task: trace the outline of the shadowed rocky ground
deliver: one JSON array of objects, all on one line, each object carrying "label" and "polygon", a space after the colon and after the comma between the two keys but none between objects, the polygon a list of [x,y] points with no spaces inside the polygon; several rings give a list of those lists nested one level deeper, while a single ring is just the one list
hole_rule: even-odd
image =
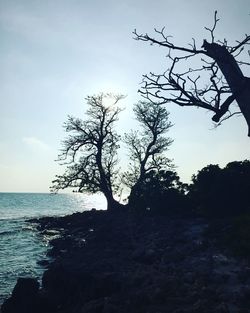
[{"label": "shadowed rocky ground", "polygon": [[74,214],[70,216],[58,218],[45,218],[38,220],[40,231],[44,234],[59,234],[58,238],[51,240],[51,249],[49,253],[53,260],[44,274],[41,287],[33,280],[19,280],[13,292],[12,297],[5,302],[2,308],[2,313],[14,312],[81,313],[111,313],[115,312],[154,313],[224,312],[237,313],[245,313],[250,312],[250,267],[247,260],[234,258],[224,249],[219,246],[216,241],[216,236],[205,235],[209,223],[202,218],[154,216],[149,212],[134,214],[127,212],[94,211]]}]

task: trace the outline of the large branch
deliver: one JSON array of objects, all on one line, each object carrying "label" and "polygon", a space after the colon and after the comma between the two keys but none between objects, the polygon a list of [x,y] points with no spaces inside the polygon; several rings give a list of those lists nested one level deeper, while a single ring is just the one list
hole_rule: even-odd
[{"label": "large branch", "polygon": [[[171,102],[181,106],[193,106],[200,107],[215,113],[212,119],[217,122],[228,112],[233,100],[236,100],[249,126],[249,134],[250,132],[250,106],[249,102],[250,96],[250,83],[248,78],[244,76],[239,65],[250,65],[250,63],[244,60],[238,61],[238,57],[247,45],[250,45],[250,36],[248,35],[234,46],[229,46],[226,40],[220,41],[215,39],[215,30],[218,22],[217,11],[214,12],[214,22],[212,27],[204,27],[210,34],[210,43],[204,39],[202,49],[197,49],[195,39],[188,47],[176,45],[169,39],[172,37],[165,34],[165,29],[159,30],[155,29],[156,38],[147,34],[139,34],[136,30],[133,32],[136,40],[148,42],[152,45],[156,44],[169,50],[167,57],[171,64],[168,70],[159,75],[154,74],[144,75],[143,86],[139,91],[145,98],[153,102],[157,99],[162,103],[166,103]],[[178,72],[183,67],[176,67],[177,63],[181,61],[184,63],[197,55],[204,55],[209,58],[201,58],[203,65],[199,68],[190,68],[186,71]],[[210,74],[209,83],[203,87],[199,87],[200,78],[203,74]],[[234,113],[230,113],[229,117],[234,115]],[[247,52],[250,56],[250,51]]]},{"label": "large branch", "polygon": [[234,100],[235,100],[235,96],[233,95],[232,95],[228,97],[225,102],[221,105],[220,109],[218,109],[218,111],[212,118],[213,121],[215,122],[219,122],[222,116],[227,112],[228,112],[229,107]]},{"label": "large branch", "polygon": [[138,34],[136,28],[133,33],[135,35],[135,39],[141,41],[147,41],[151,43],[152,44],[157,44],[164,47],[168,48],[172,50],[175,50],[189,53],[190,54],[205,54],[206,56],[206,52],[203,50],[197,50],[196,48],[195,41],[191,46],[194,48],[188,48],[174,45],[174,44],[170,42],[168,38],[172,37],[170,36],[166,36],[164,33],[165,28],[164,28],[160,31],[156,29],[155,30],[156,33],[161,36],[162,40],[158,40],[154,38],[149,36],[146,32],[146,34]]}]

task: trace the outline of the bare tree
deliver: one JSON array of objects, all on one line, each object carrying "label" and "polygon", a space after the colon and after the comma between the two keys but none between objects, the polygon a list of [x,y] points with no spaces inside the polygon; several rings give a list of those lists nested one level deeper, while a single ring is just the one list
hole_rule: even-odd
[{"label": "bare tree", "polygon": [[121,110],[116,103],[125,97],[121,95],[114,96],[109,94],[99,94],[101,95],[87,97],[88,109],[86,113],[88,119],[84,120],[70,116],[64,126],[66,132],[71,133],[63,143],[62,153],[58,156],[58,161],[63,162],[62,164],[66,165],[66,169],[63,175],[57,175],[51,188],[52,193],[70,187],[77,188],[77,192],[102,192],[107,199],[108,209],[116,209],[123,206],[113,197],[121,192],[124,183],[131,188],[131,195],[135,197],[137,188],[145,179],[147,173],[151,171],[159,171],[169,168],[171,162],[163,154],[172,142],[170,138],[163,137],[172,124],[168,121],[168,113],[165,108],[158,104],[152,104],[148,102],[140,102],[134,105],[134,111],[136,119],[142,127],[142,131],[133,131],[125,136],[125,141],[128,146],[130,154],[130,166],[128,171],[123,176],[119,171],[117,166],[118,160],[117,154],[119,146],[120,137],[116,132],[114,128]]},{"label": "bare tree", "polygon": [[67,121],[64,125],[66,132],[71,133],[63,143],[62,153],[58,156],[58,161],[66,161],[67,168],[64,174],[56,176],[51,189],[53,192],[70,187],[76,187],[79,192],[88,191],[92,193],[98,192],[102,192],[107,199],[108,209],[115,208],[121,205],[114,199],[113,193],[117,191],[119,187],[117,180],[118,175],[117,164],[117,151],[119,147],[120,136],[114,131],[114,125],[118,118],[121,109],[117,106],[117,102],[125,97],[121,95],[100,94],[95,96],[89,96],[86,98],[89,109],[87,111],[88,120],[84,121],[78,118],[69,116]]},{"label": "bare tree", "polygon": [[[248,126],[248,136],[250,136],[250,78],[243,75],[241,66],[250,66],[249,60],[250,52],[245,49],[250,43],[250,36],[246,35],[241,41],[236,41],[236,44],[232,46],[228,44],[227,40],[215,40],[215,30],[218,22],[217,11],[215,11],[214,18],[214,23],[212,28],[205,27],[210,36],[210,42],[204,40],[201,50],[197,48],[195,39],[186,47],[179,46],[172,43],[171,36],[166,35],[165,29],[159,30],[155,29],[156,38],[152,37],[147,34],[138,34],[136,30],[134,31],[135,39],[155,44],[168,49],[168,53],[167,57],[170,63],[169,68],[162,74],[151,73],[143,76],[143,85],[140,92],[145,98],[153,102],[157,100],[162,104],[172,102],[182,106],[195,106],[214,112],[212,119],[215,123],[220,123],[224,120],[236,114],[243,114]],[[200,67],[191,67],[192,61],[199,57]],[[238,103],[239,111],[232,110],[232,104],[234,100]],[[205,77],[208,81],[205,85],[202,81]],[[241,60],[238,59],[241,55]]]},{"label": "bare tree", "polygon": [[143,183],[147,174],[152,171],[156,172],[167,169],[171,166],[171,161],[164,154],[173,141],[168,137],[164,136],[171,126],[172,126],[168,119],[169,114],[165,108],[157,103],[141,101],[134,105],[134,112],[137,120],[140,124],[142,131],[132,131],[125,135],[125,141],[129,150],[130,162],[129,170],[123,175],[124,183],[132,189],[129,198],[129,202],[137,196],[138,189],[141,183]]}]

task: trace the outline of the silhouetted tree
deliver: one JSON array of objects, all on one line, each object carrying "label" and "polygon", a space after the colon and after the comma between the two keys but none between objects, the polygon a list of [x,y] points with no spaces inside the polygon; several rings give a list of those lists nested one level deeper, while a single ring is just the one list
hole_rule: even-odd
[{"label": "silhouetted tree", "polygon": [[142,183],[144,183],[148,173],[152,171],[157,172],[169,168],[171,164],[171,160],[170,160],[164,156],[164,152],[166,152],[173,141],[168,137],[164,136],[171,126],[172,126],[168,119],[169,114],[165,108],[156,103],[145,102],[141,101],[136,104],[134,108],[134,112],[137,120],[140,123],[141,131],[132,131],[125,135],[125,141],[129,150],[130,162],[129,170],[125,174],[123,178],[125,184],[131,188],[129,199],[130,205],[138,195],[140,198],[140,192],[139,190]]},{"label": "silhouetted tree", "polygon": [[121,110],[116,103],[125,97],[121,95],[113,96],[109,94],[99,94],[101,95],[87,97],[88,109],[86,113],[88,119],[84,120],[70,116],[64,125],[66,132],[71,133],[63,143],[63,147],[62,152],[59,156],[58,161],[67,161],[67,166],[64,174],[56,176],[51,189],[53,192],[70,187],[75,187],[80,192],[87,191],[93,193],[98,192],[102,192],[107,199],[108,209],[121,207],[122,206],[114,197],[122,188],[122,177],[124,183],[131,188],[131,194],[134,195],[138,185],[145,180],[146,175],[150,170],[158,171],[168,167],[171,161],[162,155],[173,141],[163,136],[166,131],[172,126],[168,119],[169,113],[162,106],[145,102],[140,102],[134,105],[134,109],[135,115],[142,127],[142,132],[137,131],[133,131],[125,136],[125,141],[129,146],[131,164],[129,169],[123,176],[119,171],[117,167],[118,160],[117,153],[119,146],[120,137],[116,132],[114,128]]},{"label": "silhouetted tree", "polygon": [[222,188],[225,188],[222,184],[222,172],[221,168],[217,165],[209,165],[198,171],[197,175],[192,175],[192,183],[189,187],[189,192],[188,196],[190,197],[192,201],[196,211],[201,214],[213,215],[217,212],[222,212],[221,204],[224,200],[221,198],[225,196]]},{"label": "silhouetted tree", "polygon": [[[240,65],[250,65],[249,61],[243,57],[240,61],[238,57],[244,51],[244,47],[250,44],[250,36],[246,35],[244,39],[240,41],[236,41],[236,45],[230,46],[227,41],[215,40],[215,30],[218,22],[217,11],[215,11],[213,28],[206,28],[210,35],[210,42],[204,40],[202,47],[204,49],[198,49],[194,39],[188,47],[184,47],[176,45],[170,40],[171,36],[166,35],[165,29],[159,30],[155,29],[156,38],[152,37],[147,34],[138,34],[136,30],[134,31],[135,39],[148,42],[152,44],[156,44],[169,50],[167,57],[170,63],[169,68],[162,74],[149,73],[149,75],[145,75],[143,80],[144,84],[139,92],[147,99],[164,103],[172,102],[182,106],[194,106],[206,109],[214,113],[212,120],[218,123],[236,114],[242,113],[248,125],[248,136],[250,136],[250,78],[243,75]],[[229,108],[235,99],[238,104],[240,111],[229,112]],[[200,58],[200,68],[192,67],[192,60],[198,57]],[[207,79],[206,85],[200,80]],[[247,57],[250,53],[248,50]]]},{"label": "silhouetted tree", "polygon": [[250,213],[250,183],[249,179],[250,175],[250,163],[249,159],[244,161],[237,161],[228,163],[226,167],[222,169],[217,165],[209,165],[200,170],[197,175],[193,175],[192,179],[192,183],[189,187],[189,196],[192,200],[198,212],[210,216],[225,216],[238,215],[244,213]]},{"label": "silhouetted tree", "polygon": [[176,214],[181,212],[183,213],[188,211],[186,197],[185,195],[186,191],[186,185],[180,182],[180,179],[176,172],[172,170],[151,170],[146,173],[143,180],[137,186],[136,191],[131,197],[131,203],[137,208],[147,209],[152,212],[156,212],[162,214]]},{"label": "silhouetted tree", "polygon": [[67,121],[64,125],[66,132],[70,133],[69,137],[63,142],[63,147],[62,152],[59,156],[58,161],[68,160],[67,169],[63,175],[58,175],[53,182],[52,190],[53,192],[70,187],[76,187],[80,193],[86,191],[93,193],[98,192],[102,192],[107,199],[108,209],[115,208],[120,205],[114,198],[113,193],[117,191],[119,185],[117,180],[118,176],[117,163],[117,150],[119,147],[120,136],[114,131],[114,125],[118,118],[121,109],[117,106],[117,102],[125,97],[121,95],[99,94],[101,95],[89,96],[86,98],[88,106],[87,115],[88,119],[84,121],[81,119],[69,116]]}]

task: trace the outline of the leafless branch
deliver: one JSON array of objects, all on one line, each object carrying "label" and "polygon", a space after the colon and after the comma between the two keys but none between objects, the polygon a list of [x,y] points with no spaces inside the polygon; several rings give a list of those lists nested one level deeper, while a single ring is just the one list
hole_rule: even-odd
[{"label": "leafless branch", "polygon": [[[210,42],[204,40],[202,50],[197,49],[196,43],[194,37],[188,47],[175,45],[171,36],[165,34],[165,27],[160,30],[154,29],[156,36],[154,37],[147,34],[138,34],[136,30],[134,31],[135,39],[138,40],[148,42],[152,45],[157,44],[161,47],[168,49],[167,60],[169,64],[169,68],[161,74],[157,74],[152,72],[143,76],[143,80],[139,92],[144,98],[153,103],[156,101],[160,104],[174,103],[180,106],[196,106],[213,112],[213,121],[219,122],[229,112],[229,108],[234,100],[238,103],[239,107],[247,122],[249,127],[249,136],[250,134],[250,113],[248,101],[250,94],[246,92],[250,89],[250,80],[243,75],[240,66],[249,66],[250,64],[247,59],[237,59],[243,55],[243,50],[250,56],[250,52],[243,49],[250,45],[250,36],[247,34],[243,40],[237,41],[235,46],[229,46],[227,39],[220,40],[216,40],[215,31],[219,21],[216,10],[214,16],[213,27],[204,27],[210,33]],[[198,60],[203,64],[197,67],[197,57],[202,57]],[[230,113],[231,117],[235,113]]]},{"label": "leafless branch", "polygon": [[205,27],[205,29],[209,31],[211,36],[211,42],[214,43],[214,32],[216,28],[217,24],[219,20],[217,17],[217,11],[215,11],[214,16],[214,23],[212,28]]},{"label": "leafless branch", "polygon": [[250,35],[247,35],[246,33],[245,37],[246,35],[245,39],[241,40],[243,41],[238,41],[237,40],[238,44],[230,49],[230,53],[232,53],[236,51],[240,48],[245,45],[249,45],[250,43]]},{"label": "leafless branch", "polygon": [[160,35],[160,39],[158,40],[152,37],[151,37],[147,34],[138,34],[136,28],[133,33],[135,36],[135,40],[151,42],[149,43],[153,44],[157,44],[161,46],[166,47],[172,50],[176,50],[193,54],[205,54],[207,53],[203,50],[197,50],[194,43],[192,45],[191,43],[192,49],[187,48],[175,45],[171,42],[169,40],[172,36],[165,35],[164,31],[165,31],[164,27],[163,29],[159,31],[160,30],[155,29],[155,33],[158,35]]}]

